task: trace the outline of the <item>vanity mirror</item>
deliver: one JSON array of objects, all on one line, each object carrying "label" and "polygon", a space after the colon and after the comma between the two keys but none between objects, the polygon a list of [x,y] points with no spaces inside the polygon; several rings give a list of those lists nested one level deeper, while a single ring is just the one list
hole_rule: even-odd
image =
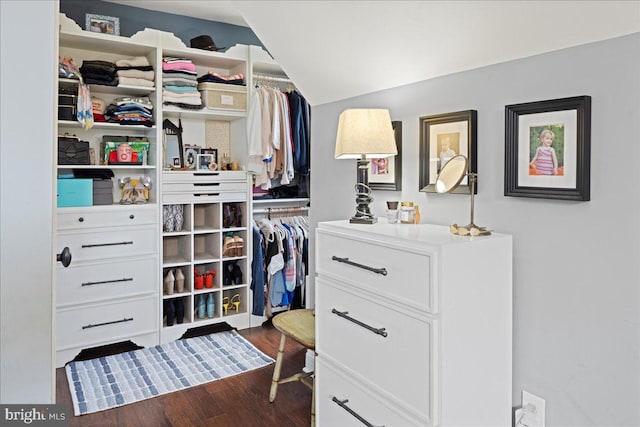
[{"label": "vanity mirror", "polygon": [[475,186],[477,179],[477,173],[468,171],[468,159],[463,155],[458,155],[451,158],[442,168],[437,177],[435,186],[437,193],[447,193],[452,191],[459,186],[466,175],[468,178],[471,198],[470,219],[470,223],[465,226],[460,226],[456,224],[451,224],[450,229],[451,233],[464,236],[469,235],[473,236],[486,235],[490,235],[491,231],[484,227],[480,227],[474,224],[474,200]]},{"label": "vanity mirror", "polygon": [[184,161],[182,135],[183,131],[181,120],[177,126],[168,119],[165,119],[163,123],[163,168],[167,170],[183,170],[185,165]]}]

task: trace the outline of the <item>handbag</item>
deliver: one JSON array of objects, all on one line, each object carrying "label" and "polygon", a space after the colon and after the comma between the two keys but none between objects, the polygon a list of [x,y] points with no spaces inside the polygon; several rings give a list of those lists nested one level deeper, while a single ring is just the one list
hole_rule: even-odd
[{"label": "handbag", "polygon": [[66,136],[58,137],[58,165],[90,165],[89,142],[79,140],[78,138]]}]

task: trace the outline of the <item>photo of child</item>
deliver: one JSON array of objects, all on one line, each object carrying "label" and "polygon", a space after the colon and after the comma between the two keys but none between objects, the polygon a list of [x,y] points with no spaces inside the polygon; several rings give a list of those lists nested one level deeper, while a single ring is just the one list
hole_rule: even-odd
[{"label": "photo of child", "polygon": [[530,146],[531,160],[529,164],[529,175],[558,176],[564,176],[563,161],[562,163],[564,127],[563,125],[549,125],[547,126],[536,126],[530,128]]},{"label": "photo of child", "polygon": [[389,158],[375,158],[371,160],[371,175],[387,175],[389,172]]},{"label": "photo of child", "polygon": [[439,155],[437,172],[439,173],[442,168],[450,159],[458,154],[459,149],[459,145],[460,133],[449,133],[445,134],[438,134],[438,151]]}]

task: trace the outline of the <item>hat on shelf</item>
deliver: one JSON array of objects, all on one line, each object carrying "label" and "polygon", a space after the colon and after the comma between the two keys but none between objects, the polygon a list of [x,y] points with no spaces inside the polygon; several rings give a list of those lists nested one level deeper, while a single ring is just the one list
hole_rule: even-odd
[{"label": "hat on shelf", "polygon": [[190,40],[190,47],[205,50],[218,51],[226,48],[224,47],[216,47],[215,43],[211,37],[207,35],[201,35],[196,37],[195,37]]}]

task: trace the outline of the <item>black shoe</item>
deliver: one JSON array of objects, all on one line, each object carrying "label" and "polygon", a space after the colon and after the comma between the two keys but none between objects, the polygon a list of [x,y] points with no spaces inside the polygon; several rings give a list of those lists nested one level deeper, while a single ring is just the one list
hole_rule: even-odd
[{"label": "black shoe", "polygon": [[175,300],[175,311],[176,321],[178,324],[182,324],[184,319],[184,314],[185,312],[184,307],[183,298],[180,298]]},{"label": "black shoe", "polygon": [[164,314],[167,318],[167,326],[172,326],[174,323],[176,315],[175,308],[173,300],[165,300],[163,310]]}]

